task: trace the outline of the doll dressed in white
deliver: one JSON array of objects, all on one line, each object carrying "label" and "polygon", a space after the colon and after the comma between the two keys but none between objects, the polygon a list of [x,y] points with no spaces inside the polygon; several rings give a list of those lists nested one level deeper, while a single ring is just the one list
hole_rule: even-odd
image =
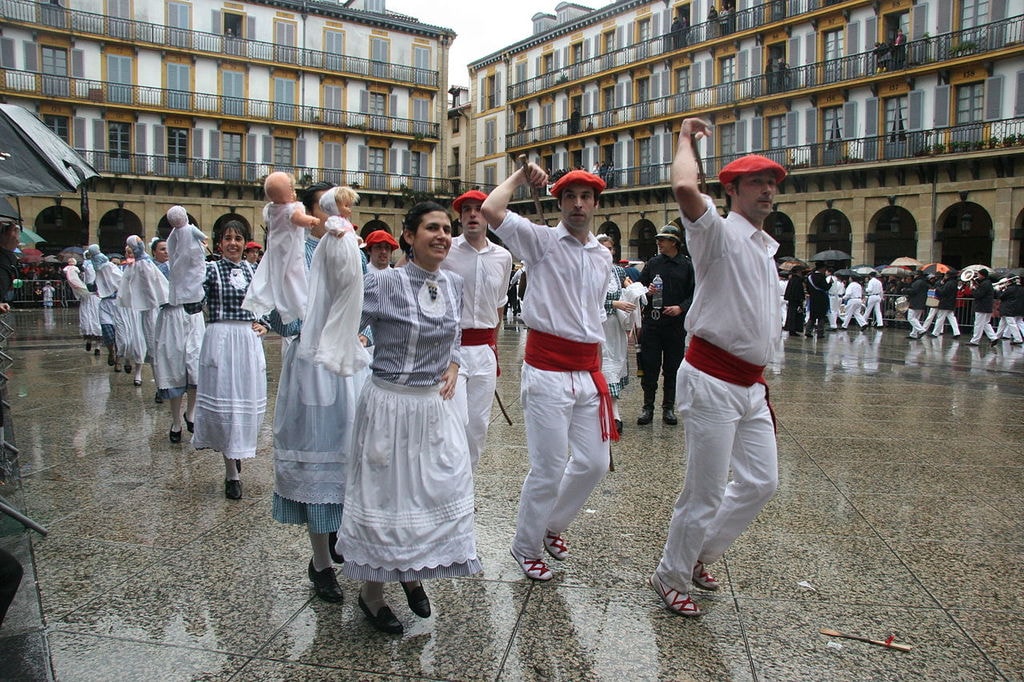
[{"label": "doll dressed in white", "polygon": [[321,196],[319,201],[321,209],[328,215],[325,225],[327,231],[336,235],[343,233],[354,233],[354,227],[351,221],[352,208],[359,200],[358,192],[347,186],[338,186],[325,191]]},{"label": "doll dressed in white", "polygon": [[297,201],[292,176],[279,171],[269,174],[264,185],[265,194],[270,201],[264,208],[264,218],[267,229],[267,249],[250,284],[241,307],[260,318],[276,308],[283,323],[287,324],[304,316],[307,299],[307,282],[304,249],[307,228],[320,225],[320,220],[307,214],[301,202]]}]

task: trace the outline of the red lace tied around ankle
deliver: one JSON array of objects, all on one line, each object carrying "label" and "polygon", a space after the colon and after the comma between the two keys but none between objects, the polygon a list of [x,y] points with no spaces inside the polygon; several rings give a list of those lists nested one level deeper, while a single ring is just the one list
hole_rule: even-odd
[{"label": "red lace tied around ankle", "polygon": [[585,371],[589,373],[599,395],[600,404],[599,409],[602,436],[603,440],[619,441],[619,435],[614,423],[612,400],[606,380],[600,370],[601,362],[600,344],[576,342],[532,329],[528,333],[524,359],[526,363],[538,369],[548,371]]},{"label": "red lace tied around ankle", "polygon": [[684,358],[690,365],[722,381],[746,387],[757,383],[765,386],[765,396],[774,428],[777,433],[776,415],[769,398],[769,389],[763,375],[764,366],[752,364],[697,336],[692,336]]}]

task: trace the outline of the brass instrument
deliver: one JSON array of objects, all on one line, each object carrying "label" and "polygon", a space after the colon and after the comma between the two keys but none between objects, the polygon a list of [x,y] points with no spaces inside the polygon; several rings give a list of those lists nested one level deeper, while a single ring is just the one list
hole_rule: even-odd
[{"label": "brass instrument", "polygon": [[909,299],[905,296],[899,296],[895,301],[894,305],[895,309],[898,313],[906,313],[910,306],[909,303]]},{"label": "brass instrument", "polygon": [[996,291],[1001,292],[1005,291],[1010,285],[1020,285],[1020,277],[1015,275],[1013,276],[1006,277],[993,284],[993,287]]},{"label": "brass instrument", "polygon": [[978,279],[979,275],[977,269],[965,268],[960,274],[960,278],[962,282],[967,283],[972,283]]}]

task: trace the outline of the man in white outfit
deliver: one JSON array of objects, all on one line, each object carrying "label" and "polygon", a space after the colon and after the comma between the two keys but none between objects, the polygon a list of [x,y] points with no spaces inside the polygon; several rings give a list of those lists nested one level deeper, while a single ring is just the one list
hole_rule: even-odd
[{"label": "man in white outfit", "polygon": [[778,350],[780,325],[774,257],[780,244],[763,230],[763,222],[771,212],[778,185],[787,174],[780,165],[760,155],[747,155],[724,166],[718,177],[732,204],[728,218],[721,218],[713,200],[699,191],[697,163],[691,135],[710,135],[710,123],[698,118],[684,119],[672,171],[672,181],[696,275],[696,290],[686,321],[692,339],[678,373],[677,409],[683,418],[687,461],[684,486],[675,504],[664,552],[649,582],[670,611],[683,616],[699,616],[703,612],[690,597],[690,584],[713,591],[720,585],[704,566],[719,560],[775,493],[779,482],[774,420],[762,371]]},{"label": "man in white outfit", "polygon": [[869,323],[873,322],[874,326],[881,328],[883,325],[883,317],[881,307],[883,292],[883,287],[881,281],[875,273],[871,273],[864,287],[864,295],[866,298],[866,305],[863,315]]},{"label": "man in white outfit", "polygon": [[863,331],[867,326],[867,321],[862,312],[863,306],[863,289],[856,277],[853,277],[846,287],[843,299],[846,311],[843,320],[842,328],[847,329],[851,320],[854,319]]},{"label": "man in white outfit", "polygon": [[497,331],[507,300],[508,282],[511,276],[512,258],[508,251],[487,239],[487,226],[480,209],[487,195],[478,190],[471,190],[455,199],[451,206],[461,219],[462,234],[452,240],[452,247],[440,267],[460,274],[464,280],[461,318],[462,348],[457,387],[453,399],[461,412],[466,415],[466,429],[472,466],[475,470],[486,440],[498,370],[497,347]]},{"label": "man in white outfit", "polygon": [[840,278],[835,275],[830,269],[828,272],[827,281],[829,284],[829,302],[828,321],[829,331],[836,331],[838,327],[839,308],[845,291],[845,286]]},{"label": "man in white outfit", "polygon": [[484,217],[504,243],[530,270],[522,317],[529,329],[521,378],[521,395],[531,468],[522,486],[516,531],[510,551],[527,578],[546,582],[553,574],[541,557],[544,548],[555,560],[565,560],[569,552],[562,535],[609,468],[611,440],[617,440],[611,398],[606,381],[600,371],[605,299],[611,267],[611,256],[590,231],[593,216],[605,184],[601,178],[582,170],[566,172],[549,190],[557,199],[563,216],[557,228],[539,225],[506,209],[519,185],[545,186],[548,174],[535,164],[527,164],[493,190],[483,204]]}]

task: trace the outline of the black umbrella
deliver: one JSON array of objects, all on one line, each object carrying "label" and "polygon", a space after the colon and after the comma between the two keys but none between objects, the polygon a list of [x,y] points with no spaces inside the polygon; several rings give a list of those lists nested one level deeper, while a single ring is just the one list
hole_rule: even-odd
[{"label": "black umbrella", "polygon": [[851,258],[850,254],[834,249],[829,249],[817,253],[810,257],[810,261],[818,261],[822,262],[827,261],[837,261],[850,260]]},{"label": "black umbrella", "polygon": [[0,164],[0,195],[49,195],[76,191],[85,180],[100,175],[79,154],[54,133],[31,112],[19,106],[0,103],[0,150],[4,153]]},{"label": "black umbrella", "polygon": [[844,269],[836,270],[833,274],[844,277],[850,277],[859,276],[858,273],[851,269],[847,268]]}]

